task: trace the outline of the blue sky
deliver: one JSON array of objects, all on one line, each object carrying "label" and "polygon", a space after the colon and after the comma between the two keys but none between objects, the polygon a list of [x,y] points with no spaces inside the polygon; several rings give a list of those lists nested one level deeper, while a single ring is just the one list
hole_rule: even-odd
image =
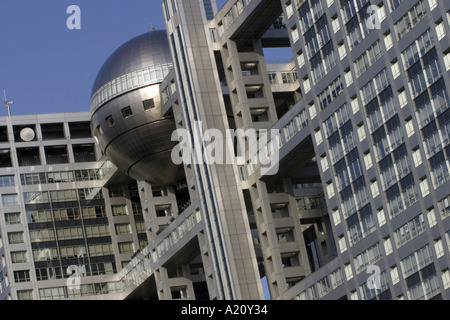
[{"label": "blue sky", "polygon": [[[88,111],[91,88],[97,74],[103,63],[115,49],[128,40],[151,29],[151,25],[159,30],[165,28],[159,0],[70,0],[42,0],[38,1],[20,0],[0,0],[0,39],[1,43],[0,58],[0,87],[2,94],[5,88],[9,100],[13,100],[12,114],[25,114]],[[65,23],[70,16],[66,13],[67,7],[73,4],[78,5],[81,10],[81,30],[68,30]],[[1,104],[0,116],[7,115],[6,108]]]},{"label": "blue sky", "polygon": [[[37,1],[22,0],[0,0],[0,88],[3,102],[3,90],[6,90],[8,100],[13,100],[12,115],[46,113],[88,111],[91,88],[97,73],[106,59],[122,44],[132,38],[150,30],[152,26],[157,29],[165,29],[161,6],[162,0],[44,0]],[[70,30],[65,26],[70,14],[65,13],[70,5],[78,5],[81,10],[81,30]],[[3,103],[0,106],[0,116],[8,115]],[[227,0],[217,0],[219,9]]]}]

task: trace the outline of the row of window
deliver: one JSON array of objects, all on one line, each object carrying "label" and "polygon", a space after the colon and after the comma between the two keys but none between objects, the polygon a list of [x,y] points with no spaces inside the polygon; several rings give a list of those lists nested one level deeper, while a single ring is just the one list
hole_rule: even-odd
[{"label": "row of window", "polygon": [[22,185],[34,185],[43,184],[60,183],[80,181],[86,181],[101,180],[104,175],[103,170],[97,169],[86,169],[84,170],[77,170],[63,171],[49,172],[31,173],[21,174],[20,177]]},{"label": "row of window", "polygon": [[94,207],[70,208],[47,210],[27,211],[27,219],[28,223],[39,223],[57,221],[63,221],[85,219],[106,218],[106,211],[104,206],[96,206]]},{"label": "row of window", "polygon": [[[25,142],[42,140],[44,141],[66,139],[81,139],[92,138],[90,127],[90,122],[71,122],[67,123],[57,123],[39,124],[40,131],[37,131],[37,124],[17,125],[12,126],[12,133],[11,137],[13,137],[15,142]],[[5,126],[0,126],[0,142],[7,142],[9,135],[8,133],[9,129]]]},{"label": "row of window", "polygon": [[[66,164],[70,162],[68,150],[69,150],[67,145],[62,145],[58,146],[43,146],[43,154],[47,165],[58,164]],[[26,148],[17,148],[16,151],[17,159],[19,167],[30,166],[39,166],[43,164],[41,155],[41,151],[39,147],[28,147]],[[94,144],[83,144],[81,145],[72,145],[73,159],[75,163],[93,162],[97,161]],[[9,149],[0,149],[0,168],[9,168],[13,166],[11,150]]]},{"label": "row of window", "polygon": [[[88,200],[103,199],[103,195],[102,188],[93,188],[71,189],[65,190],[47,191],[25,192],[23,193],[24,201],[25,205],[30,205],[35,204],[63,202]],[[19,203],[17,194],[10,194],[8,195],[2,195],[2,199],[7,200],[3,202],[4,206],[20,204]]]},{"label": "row of window", "polygon": [[168,63],[164,64],[159,64],[145,67],[114,79],[105,84],[94,93],[91,99],[91,110],[93,113],[102,105],[115,97],[134,89],[153,84],[162,82],[173,67],[173,63]]}]

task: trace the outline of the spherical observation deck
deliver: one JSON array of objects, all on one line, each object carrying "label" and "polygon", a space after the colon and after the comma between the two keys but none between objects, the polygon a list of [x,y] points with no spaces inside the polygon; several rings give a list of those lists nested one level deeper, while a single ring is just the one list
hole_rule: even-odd
[{"label": "spherical observation deck", "polygon": [[176,128],[173,116],[163,116],[160,95],[160,84],[172,68],[172,59],[169,45],[165,31],[154,30],[136,37],[122,45],[108,58],[100,70],[94,83],[91,96],[91,129],[102,150],[106,155],[120,170],[136,180],[144,180],[157,185],[168,185],[177,184],[184,174],[183,166],[176,166],[171,160],[172,149],[178,142],[171,142],[171,135]]}]

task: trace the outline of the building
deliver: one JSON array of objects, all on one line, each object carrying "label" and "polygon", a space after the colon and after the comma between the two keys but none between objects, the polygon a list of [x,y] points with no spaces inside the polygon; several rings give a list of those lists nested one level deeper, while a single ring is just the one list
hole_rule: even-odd
[{"label": "building", "polygon": [[[82,283],[93,288],[103,283],[100,299],[263,299],[263,278],[273,299],[352,299],[449,299],[450,289],[449,125],[448,93],[450,62],[450,4],[442,0],[395,1],[391,0],[228,0],[218,12],[215,1],[164,0],[162,6],[166,27],[166,43],[158,30],[131,40],[110,57],[94,85],[91,103],[91,150],[96,150],[96,160],[82,164],[99,170],[104,163],[112,169],[93,182],[72,182],[70,189],[93,189],[77,193],[81,210],[83,197],[97,187],[102,190],[116,266],[111,275],[81,277]],[[276,169],[253,163],[195,162],[174,166],[170,158],[174,145],[170,138],[174,129],[184,129],[194,136],[209,129],[276,130],[280,135],[270,135],[263,148],[278,155]],[[45,172],[55,171],[48,158],[61,158],[64,152],[49,148],[38,128],[37,141],[20,142],[12,135],[16,127],[43,122],[37,115],[35,120],[8,118],[3,150],[38,146],[8,160],[8,152],[3,153],[5,168],[0,172],[8,185],[13,171],[16,187],[2,187],[0,191],[10,213],[22,212],[21,220],[39,198],[27,194],[28,186],[17,184],[22,175],[38,170]],[[32,252],[34,246],[26,241],[18,250],[5,243],[9,233],[23,231],[27,238],[46,226],[29,223],[10,224],[18,215],[1,217],[3,248],[3,274],[8,273],[9,281],[2,290],[16,298],[71,298],[64,280],[11,282],[23,278],[21,271],[29,269],[31,278],[42,265],[34,260],[23,266],[12,262],[11,250]],[[134,226],[131,216],[113,217],[112,189],[121,187],[128,208],[142,214],[139,231],[121,235],[122,224]],[[293,61],[273,64],[265,60],[265,48],[292,48]],[[75,171],[79,170],[74,147],[85,143],[69,140],[68,161]],[[122,236],[135,245],[136,252],[121,255]],[[34,158],[41,153],[44,168],[28,161],[22,169],[19,158]],[[52,184],[40,182],[30,192],[52,191]],[[160,41],[159,51],[139,50],[152,41]],[[93,291],[81,290],[77,298],[91,299]],[[68,266],[59,254],[60,265]],[[62,121],[67,132],[69,120]],[[85,146],[82,159],[88,158]],[[82,265],[73,259],[70,265]],[[54,220],[54,229],[61,228]]]},{"label": "building", "polygon": [[[0,121],[1,133],[1,213],[1,295],[1,299],[54,299],[99,294],[105,291],[115,291],[117,286],[112,277],[131,261],[135,251],[148,245],[136,182],[115,173],[117,169],[102,155],[90,131],[90,112],[79,113],[4,117]],[[68,278],[74,273],[78,276],[76,281]]]}]

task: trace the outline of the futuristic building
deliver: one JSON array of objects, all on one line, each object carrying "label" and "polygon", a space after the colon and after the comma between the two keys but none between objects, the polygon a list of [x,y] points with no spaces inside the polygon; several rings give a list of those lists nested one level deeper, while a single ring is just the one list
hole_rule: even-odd
[{"label": "futuristic building", "polygon": [[[73,295],[63,278],[48,282],[34,276],[44,265],[34,256],[22,264],[16,253],[28,254],[51,244],[36,244],[26,238],[15,248],[16,231],[31,237],[34,231],[51,227],[23,219],[40,198],[53,222],[59,265],[68,266],[61,253],[66,244],[60,240],[57,199],[50,180],[39,180],[32,187],[19,180],[24,173],[55,171],[51,159],[64,157],[62,151],[48,150],[44,135],[37,131],[36,141],[20,142],[17,132],[38,122],[43,133],[40,115],[35,119],[5,118],[0,175],[8,185],[0,187],[5,213],[1,218],[3,296],[10,294],[10,298],[59,299],[119,299],[167,300],[176,299],[264,299],[265,289],[272,300],[445,299],[450,298],[450,173],[450,127],[448,87],[450,83],[450,3],[442,0],[395,1],[391,0],[229,0],[218,10],[215,0],[163,0],[162,8],[167,30],[147,33],[129,41],[112,54],[100,71],[92,91],[90,126],[97,143],[97,160],[86,165],[100,169],[103,161],[111,168],[97,180],[76,182],[71,188],[97,188],[103,191],[103,199],[87,197],[89,201],[104,201],[106,217],[96,223],[82,216],[82,226],[98,223],[109,224],[113,252],[109,259],[116,262],[116,269],[101,278],[80,277],[85,287]],[[262,142],[265,130],[278,131],[262,144],[279,165],[272,171],[248,155],[245,162],[186,162],[177,166],[170,159],[175,142],[170,138],[175,129],[183,129],[192,134],[192,146],[205,130],[256,129]],[[266,52],[282,48],[292,50],[292,61],[267,61]],[[80,170],[74,147],[82,142],[67,140],[70,170]],[[125,203],[137,216],[115,217],[113,206]],[[84,240],[91,271],[96,261],[89,246],[92,241],[85,230]],[[83,213],[87,193],[77,193],[77,203]],[[124,235],[122,224],[139,223],[139,227]],[[49,198],[30,196],[29,192],[49,191]],[[41,154],[47,159],[42,168],[33,162]],[[31,276],[22,281],[22,270],[29,270]],[[70,260],[71,265],[85,266],[82,262]],[[117,188],[123,192],[114,200]],[[120,248],[130,248],[124,256]]]},{"label": "futuristic building", "polygon": [[173,115],[162,115],[159,85],[173,67],[171,57],[169,44],[164,31],[153,31],[135,38],[124,44],[109,57],[99,72],[92,89],[91,108],[92,119],[91,127],[104,153],[125,173],[137,180],[146,180],[156,183],[163,184],[176,183],[183,173],[170,160],[171,151],[176,144],[170,140],[175,125]]}]

